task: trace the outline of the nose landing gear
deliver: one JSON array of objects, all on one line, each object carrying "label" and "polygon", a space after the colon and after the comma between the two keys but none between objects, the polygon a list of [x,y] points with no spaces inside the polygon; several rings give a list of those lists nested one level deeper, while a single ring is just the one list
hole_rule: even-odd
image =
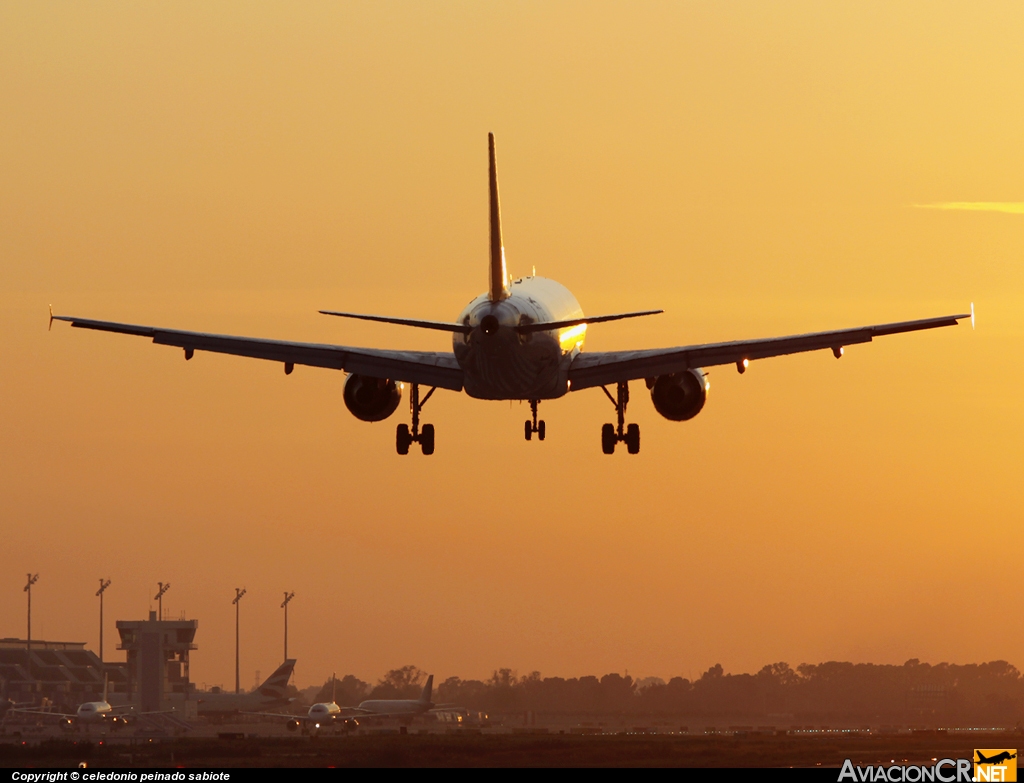
[{"label": "nose landing gear", "polygon": [[412,423],[411,432],[409,425],[403,424],[398,425],[396,435],[396,443],[397,453],[401,455],[408,455],[411,443],[418,442],[424,455],[430,455],[434,453],[435,439],[435,429],[433,424],[425,424],[420,428],[420,412],[436,389],[436,387],[432,387],[421,401],[419,397],[419,384],[411,384],[410,405],[412,416]]},{"label": "nose landing gear", "polygon": [[614,398],[605,386],[600,387],[616,408],[617,418],[617,427],[609,423],[604,424],[602,428],[602,451],[606,454],[613,454],[617,443],[622,441],[626,444],[628,453],[633,454],[639,453],[640,447],[640,433],[639,426],[634,423],[625,426],[625,413],[629,398],[628,382],[618,382],[617,387],[617,394]]},{"label": "nose landing gear", "polygon": [[540,441],[544,441],[546,432],[545,422],[543,420],[537,421],[539,400],[530,400],[532,419],[525,422],[524,432],[526,441],[531,441],[533,433],[537,434]]}]

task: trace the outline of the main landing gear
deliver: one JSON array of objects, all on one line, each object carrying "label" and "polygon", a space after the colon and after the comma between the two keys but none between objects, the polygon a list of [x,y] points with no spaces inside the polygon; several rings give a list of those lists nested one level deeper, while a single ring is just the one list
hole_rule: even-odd
[{"label": "main landing gear", "polygon": [[396,435],[396,446],[398,454],[407,456],[412,442],[419,442],[423,455],[430,455],[434,453],[435,441],[435,429],[433,424],[424,424],[420,429],[420,412],[437,387],[432,387],[421,401],[419,397],[419,384],[413,382],[411,386],[410,405],[412,416],[412,428],[405,424],[398,425]]},{"label": "main landing gear", "polygon": [[546,432],[545,423],[543,420],[537,421],[539,400],[529,400],[532,413],[532,420],[525,421],[525,439],[529,442],[532,438],[533,433],[536,433],[540,441],[544,441]]},{"label": "main landing gear", "polygon": [[617,418],[617,427],[609,423],[604,424],[602,428],[602,451],[606,454],[613,454],[617,442],[625,442],[629,454],[639,454],[640,446],[640,433],[639,426],[633,422],[626,427],[624,423],[626,409],[629,398],[628,382],[618,382],[617,387],[617,394],[614,398],[605,386],[600,387],[616,408]]}]

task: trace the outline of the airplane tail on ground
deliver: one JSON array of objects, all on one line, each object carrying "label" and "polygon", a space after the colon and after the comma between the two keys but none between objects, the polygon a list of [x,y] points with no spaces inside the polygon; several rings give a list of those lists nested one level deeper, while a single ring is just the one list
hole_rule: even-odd
[{"label": "airplane tail on ground", "polygon": [[419,701],[422,703],[430,703],[432,693],[433,675],[429,675],[420,697]]},{"label": "airplane tail on ground", "polygon": [[287,695],[287,686],[293,671],[297,659],[288,659],[272,674],[267,679],[257,690],[262,696],[277,698],[285,698]]},{"label": "airplane tail on ground", "polygon": [[488,133],[489,147],[489,212],[490,234],[489,248],[490,254],[489,297],[492,302],[496,302],[506,299],[510,294],[500,226],[500,212],[496,169],[495,146],[493,133]]}]

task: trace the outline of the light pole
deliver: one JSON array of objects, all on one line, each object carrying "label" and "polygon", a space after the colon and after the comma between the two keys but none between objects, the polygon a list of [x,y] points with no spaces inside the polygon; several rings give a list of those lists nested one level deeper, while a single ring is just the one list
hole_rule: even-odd
[{"label": "light pole", "polygon": [[236,684],[235,693],[240,694],[240,676],[239,635],[239,611],[240,601],[247,591],[244,587],[240,589],[236,587],[236,595],[232,602],[236,608]]},{"label": "light pole", "polygon": [[158,620],[163,621],[162,604],[162,597],[169,589],[171,585],[168,583],[158,582],[159,589],[157,594],[153,599],[158,601]]},{"label": "light pole", "polygon": [[284,591],[284,600],[281,606],[284,610],[284,660],[288,660],[288,604],[294,597],[296,593]]},{"label": "light pole", "polygon": [[99,589],[95,595],[100,598],[99,607],[99,657],[101,664],[103,661],[103,595],[105,590],[110,586],[111,582],[109,578],[105,580],[102,578],[99,579],[100,585]]},{"label": "light pole", "polygon": [[30,572],[27,576],[27,582],[23,590],[27,593],[27,636],[26,640],[27,650],[31,650],[31,587],[39,579],[39,574],[32,575]]}]

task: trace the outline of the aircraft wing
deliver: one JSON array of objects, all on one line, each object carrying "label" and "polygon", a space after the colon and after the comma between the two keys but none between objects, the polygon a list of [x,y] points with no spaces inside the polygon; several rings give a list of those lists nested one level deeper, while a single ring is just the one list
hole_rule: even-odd
[{"label": "aircraft wing", "polygon": [[304,721],[310,719],[307,714],[287,714],[281,713],[259,712],[242,711],[238,714],[268,718],[292,720]]},{"label": "aircraft wing", "polygon": [[78,717],[77,714],[72,714],[50,711],[39,708],[10,708],[7,713],[32,714],[57,718],[64,718],[73,719]]},{"label": "aircraft wing", "polygon": [[830,348],[839,356],[844,346],[870,342],[874,337],[955,325],[962,319],[971,318],[970,313],[918,320],[867,326],[857,328],[780,337],[707,344],[672,348],[606,352],[579,353],[570,368],[569,377],[572,391],[603,385],[680,372],[692,368],[717,366]]},{"label": "aircraft wing", "polygon": [[186,358],[191,358],[194,351],[206,351],[283,362],[288,373],[295,364],[339,370],[398,381],[428,385],[456,391],[462,391],[463,373],[452,353],[371,349],[212,334],[119,323],[66,316],[52,316],[52,320],[68,321],[74,327],[148,337],[156,344],[184,348]]}]

